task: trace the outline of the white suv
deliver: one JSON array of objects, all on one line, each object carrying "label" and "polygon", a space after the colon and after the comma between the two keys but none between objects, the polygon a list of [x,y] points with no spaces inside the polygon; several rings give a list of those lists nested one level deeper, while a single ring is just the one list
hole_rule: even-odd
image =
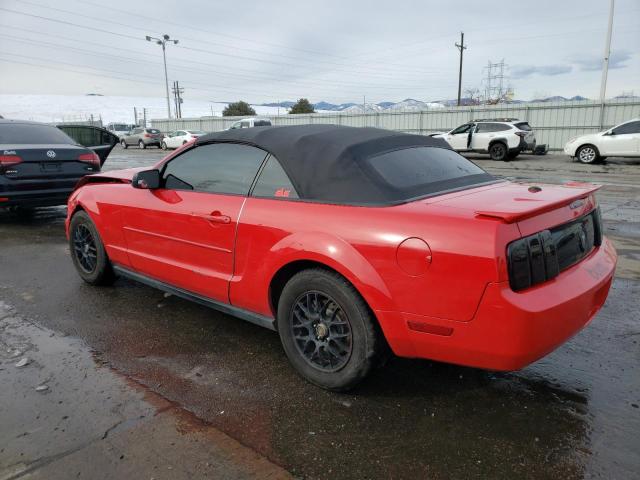
[{"label": "white suv", "polygon": [[246,118],[238,121],[232,124],[229,130],[233,129],[250,128],[264,126],[271,126],[272,124],[269,118],[252,117],[250,118]]},{"label": "white suv", "polygon": [[535,149],[536,141],[534,133],[527,122],[512,118],[503,119],[478,119],[460,126],[446,133],[437,133],[430,136],[446,140],[453,149],[460,152],[488,153],[493,160],[506,161],[515,158],[520,152]]},{"label": "white suv", "polygon": [[577,158],[580,162],[590,164],[604,159],[608,156],[629,157],[640,157],[640,118],[636,118],[599,133],[585,135],[570,139],[564,147],[564,152],[571,157]]}]

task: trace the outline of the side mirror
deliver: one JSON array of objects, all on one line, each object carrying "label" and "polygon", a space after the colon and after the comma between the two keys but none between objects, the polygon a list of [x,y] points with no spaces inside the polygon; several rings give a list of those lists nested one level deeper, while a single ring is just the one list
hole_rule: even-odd
[{"label": "side mirror", "polygon": [[160,174],[159,170],[153,169],[152,170],[140,171],[135,174],[132,179],[132,184],[133,188],[144,189],[156,189],[160,188]]}]

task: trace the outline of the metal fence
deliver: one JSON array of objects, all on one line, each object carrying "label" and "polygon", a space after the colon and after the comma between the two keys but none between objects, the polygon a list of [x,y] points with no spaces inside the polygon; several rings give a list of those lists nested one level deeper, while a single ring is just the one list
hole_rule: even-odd
[{"label": "metal fence", "polygon": [[[538,144],[547,144],[551,150],[563,149],[564,145],[571,137],[599,131],[635,117],[640,117],[640,102],[636,99],[619,99],[602,103],[595,101],[574,101],[470,106],[410,111],[385,111],[373,113],[350,113],[333,112],[327,113],[268,116],[260,116],[270,118],[274,125],[320,124],[333,124],[358,127],[368,126],[424,135],[435,132],[448,131],[473,119],[510,117],[529,122],[535,132]],[[153,127],[166,132],[181,129],[195,129],[211,132],[223,130],[242,117],[200,117],[202,118],[164,119],[155,119],[151,121]]]}]

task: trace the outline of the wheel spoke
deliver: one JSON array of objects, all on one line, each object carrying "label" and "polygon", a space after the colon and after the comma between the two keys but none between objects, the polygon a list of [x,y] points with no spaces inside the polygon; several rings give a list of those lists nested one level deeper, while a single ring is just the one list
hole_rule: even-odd
[{"label": "wheel spoke", "polygon": [[318,370],[331,372],[343,368],[347,363],[351,355],[353,342],[350,322],[345,312],[335,300],[325,293],[311,290],[303,293],[294,303],[290,315],[290,331],[295,345],[306,362]]}]

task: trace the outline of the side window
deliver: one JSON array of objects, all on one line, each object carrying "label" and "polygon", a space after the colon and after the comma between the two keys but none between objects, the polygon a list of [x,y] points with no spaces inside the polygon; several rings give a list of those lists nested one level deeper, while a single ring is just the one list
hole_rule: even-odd
[{"label": "side window", "polygon": [[292,198],[297,199],[299,197],[289,178],[280,165],[278,161],[275,157],[271,156],[268,160],[259,177],[252,192],[252,196],[257,197],[269,197],[267,198],[279,197]]},{"label": "side window", "polygon": [[451,134],[456,134],[467,133],[469,129],[471,126],[471,124],[466,124],[456,128],[456,129],[451,132]]},{"label": "side window", "polygon": [[250,123],[247,121],[242,121],[240,124],[240,128],[248,128],[250,127]]},{"label": "side window", "polygon": [[640,133],[640,121],[633,121],[635,122],[630,122],[622,125],[614,129],[613,132],[615,135]]},{"label": "side window", "polygon": [[165,188],[179,190],[193,190],[202,192],[247,195],[256,174],[266,155],[266,152],[257,148],[244,145],[225,143],[205,145],[191,149],[176,157],[167,164],[163,172],[163,179]]},{"label": "side window", "polygon": [[475,133],[485,133],[491,131],[489,128],[489,125],[491,124],[483,123],[479,123],[476,128]]}]

